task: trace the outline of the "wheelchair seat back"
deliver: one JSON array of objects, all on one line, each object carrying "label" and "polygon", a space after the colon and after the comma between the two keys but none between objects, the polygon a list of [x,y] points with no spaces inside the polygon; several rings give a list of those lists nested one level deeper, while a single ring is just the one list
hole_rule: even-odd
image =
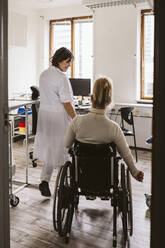
[{"label": "wheelchair seat back", "polygon": [[98,192],[103,195],[112,187],[113,166],[114,166],[113,160],[115,155],[115,149],[113,145],[111,144],[93,144],[83,143],[76,141],[75,144],[74,148],[75,160],[75,165],[77,160],[78,179],[77,183],[82,192],[88,192],[89,194]]}]

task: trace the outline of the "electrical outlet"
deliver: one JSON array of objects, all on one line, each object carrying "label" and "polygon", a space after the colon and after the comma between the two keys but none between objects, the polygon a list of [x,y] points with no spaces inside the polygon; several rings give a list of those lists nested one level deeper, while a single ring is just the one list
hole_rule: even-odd
[{"label": "electrical outlet", "polygon": [[145,112],[145,116],[150,117],[151,116],[150,112]]},{"label": "electrical outlet", "polygon": [[136,115],[140,115],[140,109],[135,108],[134,111],[135,116]]}]

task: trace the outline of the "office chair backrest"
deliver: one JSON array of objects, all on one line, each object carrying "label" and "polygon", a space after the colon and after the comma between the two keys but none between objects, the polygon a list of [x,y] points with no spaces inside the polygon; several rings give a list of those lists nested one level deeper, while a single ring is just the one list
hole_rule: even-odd
[{"label": "office chair backrest", "polygon": [[[138,161],[137,149],[136,142],[136,138],[135,131],[134,122],[133,111],[134,107],[122,107],[124,108],[120,108],[121,116],[121,128],[125,136],[133,136],[134,140],[134,146],[135,150],[136,162]],[[128,130],[124,125],[124,121],[128,123],[130,125],[132,125],[132,130]]]},{"label": "office chair backrest", "polygon": [[39,88],[40,87],[34,86],[29,87],[31,88],[32,92],[32,97],[31,95],[32,100],[34,100],[38,99],[40,95]]},{"label": "office chair backrest", "polygon": [[120,109],[121,113],[122,120],[126,121],[128,124],[132,125],[133,123],[133,119],[132,110],[135,108],[133,107],[124,107]]},{"label": "office chair backrest", "polygon": [[[38,115],[39,107],[39,103],[35,103],[37,104],[32,104],[32,134],[35,135],[37,130],[37,123]],[[32,91],[32,97],[31,95],[32,100],[36,100],[38,99],[40,95],[39,88],[36,86],[31,86],[30,88]]]},{"label": "office chair backrest", "polygon": [[93,191],[95,192],[107,190],[112,187],[111,186],[111,166],[113,166],[112,162],[112,158],[115,154],[115,150],[114,145],[106,144],[90,144],[86,143],[76,142],[74,147],[75,153],[77,157],[78,167],[78,186],[82,189],[88,191]]}]

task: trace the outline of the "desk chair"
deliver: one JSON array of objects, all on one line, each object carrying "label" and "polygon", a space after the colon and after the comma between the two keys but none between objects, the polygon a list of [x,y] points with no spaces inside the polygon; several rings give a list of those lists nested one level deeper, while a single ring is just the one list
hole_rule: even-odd
[{"label": "desk chair", "polygon": [[[121,128],[125,136],[133,136],[134,140],[134,145],[136,161],[137,163],[138,159],[137,152],[136,139],[134,123],[133,112],[134,107],[123,107],[119,109],[119,110],[121,114]],[[125,123],[126,123],[132,126],[132,130],[129,130],[125,128]]]},{"label": "desk chair", "polygon": [[[32,107],[32,134],[34,135],[36,134],[37,124],[38,111],[39,107],[39,103],[35,104],[33,104]],[[30,87],[32,91],[32,97],[31,95],[32,100],[36,100],[38,99],[40,95],[39,88],[36,86],[32,86]]]},{"label": "desk chair", "polygon": [[[32,107],[32,134],[35,135],[37,130],[37,123],[38,115],[39,107],[39,103],[35,103],[37,104],[33,104]],[[36,100],[38,99],[40,95],[39,88],[36,86],[31,86],[30,88],[32,91],[32,97],[31,95],[32,100]],[[32,164],[34,168],[35,167],[37,166],[36,159],[33,159],[33,152],[31,152],[29,153],[30,159],[32,160]]]},{"label": "desk chair", "polygon": [[[150,194],[146,194],[145,192],[144,196],[145,194],[146,204],[147,205],[149,209],[148,210],[148,214],[150,218],[151,204],[152,199],[151,201],[152,195]],[[152,136],[150,136],[146,139],[146,143],[150,145],[152,145]]]}]

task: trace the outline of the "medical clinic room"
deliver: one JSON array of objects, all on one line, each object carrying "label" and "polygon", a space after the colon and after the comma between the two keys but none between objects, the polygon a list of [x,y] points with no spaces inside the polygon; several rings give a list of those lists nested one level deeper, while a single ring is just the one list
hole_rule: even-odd
[{"label": "medical clinic room", "polygon": [[1,0],[0,5],[1,60],[0,65],[0,107],[1,111],[0,128],[1,139],[0,144],[1,163],[0,170],[0,248],[85,248],[89,247],[94,248],[158,248],[162,247],[164,220],[163,188],[165,183],[163,177],[165,172],[160,160],[164,157],[163,145],[164,139],[164,109],[164,71],[163,62],[164,48],[163,27],[165,7],[159,1],[141,0]]}]

